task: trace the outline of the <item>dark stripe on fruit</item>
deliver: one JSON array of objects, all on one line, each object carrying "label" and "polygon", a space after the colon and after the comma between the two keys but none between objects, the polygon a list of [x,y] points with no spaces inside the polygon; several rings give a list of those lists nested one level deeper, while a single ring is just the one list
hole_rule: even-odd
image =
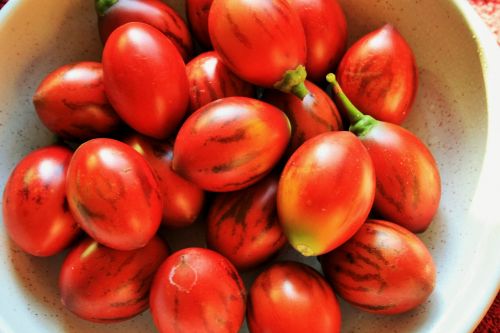
[{"label": "dark stripe on fruit", "polygon": [[[217,52],[221,57],[226,64],[230,67],[235,68],[235,66],[231,59],[227,54],[226,52],[222,47],[215,36],[215,34],[214,34],[212,35],[211,36],[211,40],[215,48],[217,49]],[[219,47],[215,47],[216,45]]]},{"label": "dark stripe on fruit", "polygon": [[210,100],[214,101],[218,99],[223,96],[219,96],[210,82],[207,76],[204,76],[203,79],[203,84],[206,89],[205,91],[208,91],[210,98]]},{"label": "dark stripe on fruit", "polygon": [[245,288],[236,270],[232,268],[232,267],[225,263],[223,263],[223,267],[228,274],[228,275],[235,283],[237,287],[241,297],[244,303],[246,301],[246,297]]},{"label": "dark stripe on fruit", "polygon": [[185,54],[187,55],[189,54],[189,50],[190,48],[188,44],[186,44],[182,38],[169,31],[163,31],[164,35],[165,35],[170,39],[175,42],[176,45],[180,46]]},{"label": "dark stripe on fruit", "polygon": [[379,196],[383,198],[386,202],[395,207],[395,209],[400,213],[404,212],[403,211],[403,204],[392,197],[387,193],[384,187],[381,182],[378,179],[376,182],[376,191]]},{"label": "dark stripe on fruit", "polygon": [[178,29],[182,30],[183,27],[181,25],[177,16],[172,13],[172,11],[166,10],[165,13],[170,17],[170,21],[174,23],[174,24]]},{"label": "dark stripe on fruit", "polygon": [[252,16],[255,21],[256,21],[258,26],[272,39],[273,39],[276,37],[274,33],[268,29],[267,28],[267,24],[260,19],[258,15],[254,12]]},{"label": "dark stripe on fruit", "polygon": [[210,137],[207,141],[220,143],[225,144],[237,142],[242,140],[245,139],[245,135],[246,133],[245,129],[241,128],[237,129],[236,129],[234,133],[228,136],[214,136]]},{"label": "dark stripe on fruit", "polygon": [[247,48],[251,49],[252,45],[250,41],[241,31],[238,26],[233,20],[229,12],[227,12],[226,17],[227,20],[230,26],[230,29],[236,38],[241,44]]},{"label": "dark stripe on fruit", "polygon": [[357,306],[361,308],[367,309],[373,311],[379,311],[386,310],[392,308],[396,306],[395,304],[379,305],[374,305],[361,303],[357,302],[349,301],[350,304]]},{"label": "dark stripe on fruit", "polygon": [[246,185],[251,183],[264,176],[267,172],[268,171],[265,171],[252,176],[247,179],[240,182],[237,182],[227,183],[222,186],[222,188],[233,187],[237,186],[237,187]]},{"label": "dark stripe on fruit", "polygon": [[91,220],[100,219],[104,219],[106,215],[93,211],[80,201],[77,201],[76,206],[77,210],[82,217],[87,223],[91,221]]},{"label": "dark stripe on fruit", "polygon": [[344,283],[337,280],[335,280],[334,285],[334,286],[337,291],[340,290],[345,290],[363,292],[369,292],[370,290],[370,288],[365,287],[367,286],[360,285],[352,286]]},{"label": "dark stripe on fruit", "polygon": [[382,291],[387,285],[388,284],[384,281],[379,273],[369,273],[361,274],[349,269],[344,268],[341,266],[336,266],[336,270],[337,269],[339,273],[344,274],[348,276],[353,280],[357,282],[371,281],[375,281],[379,283],[380,283],[379,290],[380,291]]},{"label": "dark stripe on fruit", "polygon": [[413,200],[412,204],[413,208],[418,208],[418,207],[420,200],[420,189],[419,180],[416,174],[413,174],[413,181],[412,185],[413,189],[412,193],[413,195]]},{"label": "dark stripe on fruit", "polygon": [[356,247],[361,248],[366,251],[371,255],[375,257],[381,261],[386,265],[390,264],[389,263],[382,253],[384,253],[378,249],[379,248],[369,246],[357,240],[353,239],[351,244]]}]

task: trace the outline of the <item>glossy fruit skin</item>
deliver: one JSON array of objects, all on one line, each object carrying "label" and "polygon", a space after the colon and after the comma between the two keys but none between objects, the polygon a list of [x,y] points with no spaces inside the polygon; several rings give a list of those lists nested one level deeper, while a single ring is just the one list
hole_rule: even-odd
[{"label": "glossy fruit skin", "polygon": [[208,48],[212,48],[208,27],[208,18],[211,5],[213,0],[185,0],[187,18],[190,23],[191,29],[196,39],[203,47]]},{"label": "glossy fruit skin", "polygon": [[78,225],[69,210],[65,192],[66,173],[72,153],[69,149],[59,146],[48,146],[34,151],[23,158],[11,173],[7,181],[3,194],[3,222],[9,236],[23,251],[36,256],[50,256],[58,253],[68,246],[80,232]]},{"label": "glossy fruit skin", "polygon": [[364,36],[351,46],[343,57],[337,71],[337,78],[344,92],[351,101],[355,105],[365,114],[373,117],[378,120],[390,122],[396,124],[401,124],[408,115],[416,95],[418,83],[415,59],[410,46],[392,25],[387,24],[382,27]]},{"label": "glossy fruit skin", "polygon": [[211,51],[200,54],[186,65],[186,70],[189,82],[190,106],[190,113],[211,102],[221,98],[234,96],[253,97],[254,93],[254,87],[249,83],[242,80],[232,73],[226,65],[222,61],[216,52]]},{"label": "glossy fruit skin", "polygon": [[347,22],[343,11],[337,0],[287,0],[299,15],[305,32],[307,48],[307,57],[306,68],[308,76],[308,80],[316,82],[319,84],[325,82],[325,76],[336,68],[345,51],[347,43]]},{"label": "glossy fruit skin", "polygon": [[115,250],[102,245],[87,237],[70,251],[63,263],[59,278],[59,285],[61,293],[61,301],[66,308],[81,318],[95,322],[116,322],[128,319],[142,312],[149,307],[148,296],[155,272],[167,257],[168,251],[166,244],[157,237],[152,238],[145,246],[139,249],[128,251]]},{"label": "glossy fruit skin", "polygon": [[171,143],[157,141],[138,134],[134,134],[126,138],[124,141],[142,155],[150,165],[157,177],[163,201],[163,215],[162,224],[168,227],[177,228],[188,226],[193,223],[199,215],[203,207],[205,199],[205,192],[197,186],[176,174],[172,169],[173,148]]},{"label": "glossy fruit skin", "polygon": [[351,304],[365,311],[381,314],[397,314],[411,310],[424,302],[432,292],[435,286],[436,270],[433,258],[423,242],[416,236],[406,229],[393,223],[379,220],[367,220],[355,235],[339,248],[321,257],[320,259],[324,273],[338,294]]},{"label": "glossy fruit skin", "polygon": [[237,271],[231,263],[221,255],[211,250],[200,248],[185,248],[171,255],[162,265],[155,276],[150,295],[150,305],[155,325],[160,333],[181,333],[198,332],[237,333],[242,325],[245,312],[246,292],[242,281]]},{"label": "glossy fruit skin", "polygon": [[270,175],[252,186],[237,192],[225,193],[218,193],[211,204],[207,221],[207,242],[210,247],[226,257],[240,270],[251,268],[264,262],[274,254],[287,242],[279,223],[276,210],[276,194],[278,182],[277,176]]},{"label": "glossy fruit skin", "polygon": [[143,157],[127,144],[112,139],[98,138],[86,142],[79,146],[73,155],[68,168],[66,190],[70,209],[82,229],[93,238],[102,244],[117,250],[133,250],[144,246],[155,234],[160,224],[162,213],[162,200],[158,183],[152,170]]},{"label": "glossy fruit skin", "polygon": [[438,167],[432,153],[419,138],[409,131],[399,126],[384,122],[379,122],[365,134],[360,136],[360,139],[369,152],[374,165],[377,181],[377,187],[374,204],[374,209],[384,218],[400,225],[416,233],[425,231],[429,226],[439,207],[441,192],[441,182]]},{"label": "glossy fruit skin", "polygon": [[178,133],[174,145],[173,169],[179,174],[207,191],[222,192],[235,191],[249,186],[261,179],[269,172],[278,161],[285,150],[289,141],[291,133],[289,120],[283,112],[271,105],[257,100],[244,97],[228,97],[213,102],[196,111],[183,124]]},{"label": "glossy fruit skin", "polygon": [[341,316],[339,304],[333,291],[324,278],[311,267],[297,262],[277,262],[261,273],[255,280],[250,290],[247,313],[248,326],[251,333],[301,333],[305,332],[326,333],[333,333],[340,332]]},{"label": "glossy fruit skin", "polygon": [[131,127],[142,134],[159,139],[168,138],[177,127],[187,111],[189,100],[189,87],[184,63],[179,53],[173,44],[158,30],[144,23],[134,22],[124,24],[113,31],[105,45],[103,53],[104,86],[110,102],[123,120]]},{"label": "glossy fruit skin", "polygon": [[80,62],[62,66],[47,75],[39,85],[33,97],[33,101],[36,112],[43,124],[55,134],[69,140],[84,140],[105,135],[118,129],[121,122],[118,116],[109,103],[104,90],[102,64],[97,62]]},{"label": "glossy fruit skin", "polygon": [[234,1],[214,0],[209,15],[209,32],[213,46],[228,67],[237,75],[247,81],[259,86],[272,88],[274,84],[281,80],[286,71],[295,69],[306,62],[306,43],[304,31],[299,16],[286,0],[258,0],[250,1],[238,0]]},{"label": "glossy fruit skin", "polygon": [[305,80],[305,85],[310,93],[302,100],[293,95],[274,90],[267,91],[263,100],[275,106],[284,111],[291,123],[292,129],[292,136],[289,149],[290,153],[294,151],[303,143],[307,140],[317,135],[325,132],[342,130],[342,120],[339,111],[329,96],[320,88],[311,82]]},{"label": "glossy fruit skin", "polygon": [[187,25],[179,14],[165,3],[159,0],[119,0],[109,7],[102,15],[98,15],[98,26],[101,39],[104,45],[111,34],[116,28],[126,23],[133,22],[141,22],[152,26],[162,32],[175,45],[185,62],[189,59],[193,51],[193,42]]},{"label": "glossy fruit skin", "polygon": [[371,209],[375,193],[375,173],[371,159],[366,149],[352,133],[342,131],[321,134],[307,141],[295,151],[288,161],[282,173],[279,184],[277,198],[278,213],[281,224],[288,239],[292,246],[304,255],[309,256],[321,255],[334,249],[351,237],[359,228],[366,219]]}]

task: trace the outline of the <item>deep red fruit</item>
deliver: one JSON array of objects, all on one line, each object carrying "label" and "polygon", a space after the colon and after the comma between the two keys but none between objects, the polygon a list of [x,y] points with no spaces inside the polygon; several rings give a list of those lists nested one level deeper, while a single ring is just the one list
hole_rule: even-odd
[{"label": "deep red fruit", "polygon": [[163,201],[163,216],[162,223],[167,226],[176,228],[188,226],[194,222],[202,210],[205,196],[203,191],[197,186],[176,174],[171,168],[173,155],[173,149],[171,144],[167,142],[159,142],[137,134],[127,137],[124,141],[142,155],[150,165],[157,177]]},{"label": "deep red fruit", "polygon": [[387,24],[382,27],[364,36],[351,46],[342,59],[337,72],[339,82],[348,98],[364,113],[371,116],[378,120],[401,124],[410,112],[417,91],[417,73],[414,55],[409,45],[393,26]]},{"label": "deep red fruit", "polygon": [[432,257],[425,245],[419,238],[406,229],[393,223],[379,220],[367,220],[355,235],[339,248],[321,257],[323,270],[337,293],[347,301],[360,309],[370,312],[382,314],[398,314],[412,309],[423,303],[427,299],[434,289],[436,276],[436,268]]},{"label": "deep red fruit", "polygon": [[278,182],[277,177],[269,176],[252,186],[237,192],[223,193],[217,195],[211,205],[208,218],[207,242],[211,248],[222,254],[227,258],[239,269],[247,269],[262,263],[274,254],[287,242],[279,223],[276,210],[276,194]]},{"label": "deep red fruit", "polygon": [[249,83],[242,80],[233,74],[222,61],[216,52],[211,51],[202,54],[191,60],[186,66],[186,70],[189,82],[190,108],[191,113],[203,106],[211,102],[221,98],[235,96],[252,97],[254,94],[254,87]]},{"label": "deep red fruit", "polygon": [[292,92],[302,98],[306,95],[307,91],[303,84],[306,74],[304,66],[306,62],[306,41],[304,31],[299,16],[286,0],[236,0],[232,1],[214,0],[211,7],[209,17],[209,31],[213,46],[228,67],[237,75],[243,79],[256,85],[269,88],[275,87],[286,92]]},{"label": "deep red fruit", "polygon": [[145,135],[160,139],[169,137],[177,127],[187,111],[189,100],[189,87],[184,63],[178,51],[168,38],[158,30],[144,23],[134,22],[124,24],[113,31],[105,45],[103,53],[104,86],[110,102],[123,120],[135,130]]},{"label": "deep red fruit", "polygon": [[142,312],[148,308],[148,297],[154,274],[168,255],[167,247],[158,237],[154,237],[142,248],[130,251],[118,251],[104,246],[89,238],[83,240],[69,252],[62,266],[59,279],[59,284],[62,302],[65,307],[75,314],[84,319],[95,322],[114,322],[126,320]]},{"label": "deep red fruit", "polygon": [[206,48],[211,48],[212,45],[210,39],[208,28],[208,21],[209,11],[213,0],[185,0],[186,9],[186,13],[193,33],[196,39],[200,44]]},{"label": "deep red fruit", "polygon": [[193,45],[191,36],[188,27],[180,15],[165,3],[159,0],[96,0],[96,10],[98,14],[98,26],[101,39],[104,45],[110,35],[115,29],[124,24],[131,22],[140,22],[145,23],[154,27],[163,33],[175,46],[185,61],[188,61],[193,51]]},{"label": "deep red fruit", "polygon": [[3,223],[10,238],[24,251],[36,256],[48,256],[56,254],[68,246],[78,234],[80,230],[69,210],[65,191],[66,174],[72,153],[69,149],[57,146],[51,146],[38,149],[25,156],[17,165],[8,178],[3,195]]},{"label": "deep red fruit", "polygon": [[267,91],[264,97],[264,101],[273,105],[285,112],[291,123],[292,129],[292,137],[289,149],[290,154],[294,151],[303,143],[307,140],[319,134],[326,132],[340,130],[342,129],[342,120],[336,106],[328,95],[320,88],[309,81],[305,81],[305,85],[310,93],[302,100],[293,95],[280,92],[276,90],[271,90]]},{"label": "deep red fruit", "polygon": [[285,114],[273,106],[258,100],[242,97],[227,97],[211,103],[198,110],[187,119],[179,130],[174,146],[173,169],[179,174],[206,190],[218,192],[226,192],[238,190],[249,186],[261,179],[269,172],[278,161],[285,150],[290,138],[290,124]]},{"label": "deep red fruit", "polygon": [[150,301],[151,310],[155,324],[160,333],[171,333],[188,332],[207,333],[211,332],[224,333],[238,333],[243,322],[245,311],[246,291],[238,272],[228,260],[216,252],[201,248],[186,248],[171,255],[162,265],[156,274],[151,290]]},{"label": "deep red fruit", "polygon": [[300,17],[305,33],[307,48],[307,58],[306,67],[308,80],[320,83],[324,83],[326,74],[334,70],[345,51],[347,40],[347,24],[345,16],[342,9],[337,0],[288,0]]},{"label": "deep red fruit", "polygon": [[44,125],[55,134],[70,140],[83,140],[102,136],[112,132],[117,129],[120,123],[120,119],[109,103],[104,90],[102,64],[95,62],[80,62],[62,66],[47,75],[38,87],[33,97],[33,101],[37,114]]},{"label": "deep red fruit", "polygon": [[341,315],[340,308],[334,292],[320,274],[312,268],[297,262],[278,262],[269,267],[256,278],[250,290],[247,314],[248,325],[251,333],[302,333],[306,332],[325,333],[340,333]]},{"label": "deep red fruit", "polygon": [[130,250],[142,247],[154,236],[160,224],[162,213],[162,200],[158,183],[150,167],[144,158],[132,148],[124,143],[110,139],[99,138],[85,142],[75,151],[68,167],[66,189],[70,209],[82,229],[99,242],[109,247],[119,250]]}]

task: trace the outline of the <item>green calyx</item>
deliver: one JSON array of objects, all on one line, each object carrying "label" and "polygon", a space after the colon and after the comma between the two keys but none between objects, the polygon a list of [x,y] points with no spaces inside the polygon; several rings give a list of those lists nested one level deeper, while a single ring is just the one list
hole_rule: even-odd
[{"label": "green calyx", "polygon": [[95,0],[95,4],[96,12],[97,12],[99,16],[104,16],[107,10],[119,1],[120,0]]},{"label": "green calyx", "polygon": [[358,136],[364,136],[370,131],[372,127],[376,125],[378,121],[369,115],[365,115],[355,107],[342,90],[334,74],[330,73],[326,76],[326,80],[332,85],[332,91],[337,97],[346,112],[348,118],[351,125],[350,124],[349,130]]},{"label": "green calyx", "polygon": [[281,80],[274,84],[274,88],[284,92],[293,94],[302,100],[309,92],[304,83],[307,76],[306,68],[302,65],[298,65],[294,70],[290,70],[286,71]]}]

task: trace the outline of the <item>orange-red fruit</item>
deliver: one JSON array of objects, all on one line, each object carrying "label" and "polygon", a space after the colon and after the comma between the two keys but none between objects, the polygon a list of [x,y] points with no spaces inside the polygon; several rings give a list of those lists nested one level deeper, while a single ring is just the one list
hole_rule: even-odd
[{"label": "orange-red fruit", "polygon": [[414,55],[409,45],[393,26],[388,24],[364,36],[351,46],[343,57],[337,71],[337,78],[344,92],[353,104],[362,112],[373,117],[378,120],[390,122],[396,124],[401,124],[410,112],[417,91],[417,73]]},{"label": "orange-red fruit", "polygon": [[248,325],[251,333],[302,333],[306,332],[323,333],[340,333],[341,314],[338,302],[332,289],[320,274],[312,268],[297,262],[278,262],[269,267],[256,278],[249,293],[247,316]]},{"label": "orange-red fruit", "polygon": [[155,325],[160,333],[178,333],[182,332],[211,333],[237,333],[242,325],[245,312],[246,292],[242,281],[235,267],[223,256],[211,250],[200,248],[185,248],[171,255],[161,266],[155,276],[150,295],[150,305]]},{"label": "orange-red fruit", "polygon": [[185,0],[186,9],[186,13],[192,32],[199,43],[206,48],[211,48],[211,43],[208,28],[208,19],[209,13],[213,0]]},{"label": "orange-red fruit", "polygon": [[212,248],[225,256],[239,269],[246,269],[262,263],[275,253],[287,242],[279,223],[276,210],[276,195],[278,180],[276,176],[269,176],[250,187],[236,192],[217,194],[211,205],[208,217],[207,243]]},{"label": "orange-red fruit", "polygon": [[184,123],[178,133],[174,145],[173,169],[182,176],[208,191],[223,192],[233,191],[248,187],[264,177],[278,161],[288,145],[291,133],[289,120],[283,112],[271,105],[257,100],[244,97],[228,97],[210,103],[193,113]]},{"label": "orange-red fruit", "polygon": [[116,322],[125,320],[142,312],[148,308],[148,297],[154,274],[159,267],[166,258],[168,254],[167,246],[158,237],[154,237],[142,248],[130,251],[113,250],[98,243],[90,238],[86,238],[70,251],[63,264],[59,278],[59,285],[61,293],[61,300],[65,307],[75,314],[84,319],[95,322]]},{"label": "orange-red fruit", "polygon": [[337,249],[325,255],[320,258],[323,270],[337,293],[348,302],[365,311],[382,314],[398,314],[413,309],[421,304],[427,299],[434,289],[436,276],[436,270],[433,258],[423,242],[415,235],[406,229],[394,223],[378,220],[368,220],[351,239]]},{"label": "orange-red fruit", "polygon": [[289,241],[294,248],[306,256],[320,255],[330,251],[342,244],[356,232],[368,216],[373,202],[375,191],[375,173],[371,159],[366,149],[356,136],[349,132],[339,131],[321,134],[307,141],[295,151],[288,161],[282,173],[278,188],[277,205],[280,222]]},{"label": "orange-red fruit", "polygon": [[162,223],[166,226],[176,228],[188,226],[194,222],[202,210],[205,196],[204,191],[197,186],[178,175],[172,169],[173,148],[171,143],[157,141],[137,134],[127,137],[124,141],[142,155],[150,165],[157,177],[163,201],[163,216]]}]

